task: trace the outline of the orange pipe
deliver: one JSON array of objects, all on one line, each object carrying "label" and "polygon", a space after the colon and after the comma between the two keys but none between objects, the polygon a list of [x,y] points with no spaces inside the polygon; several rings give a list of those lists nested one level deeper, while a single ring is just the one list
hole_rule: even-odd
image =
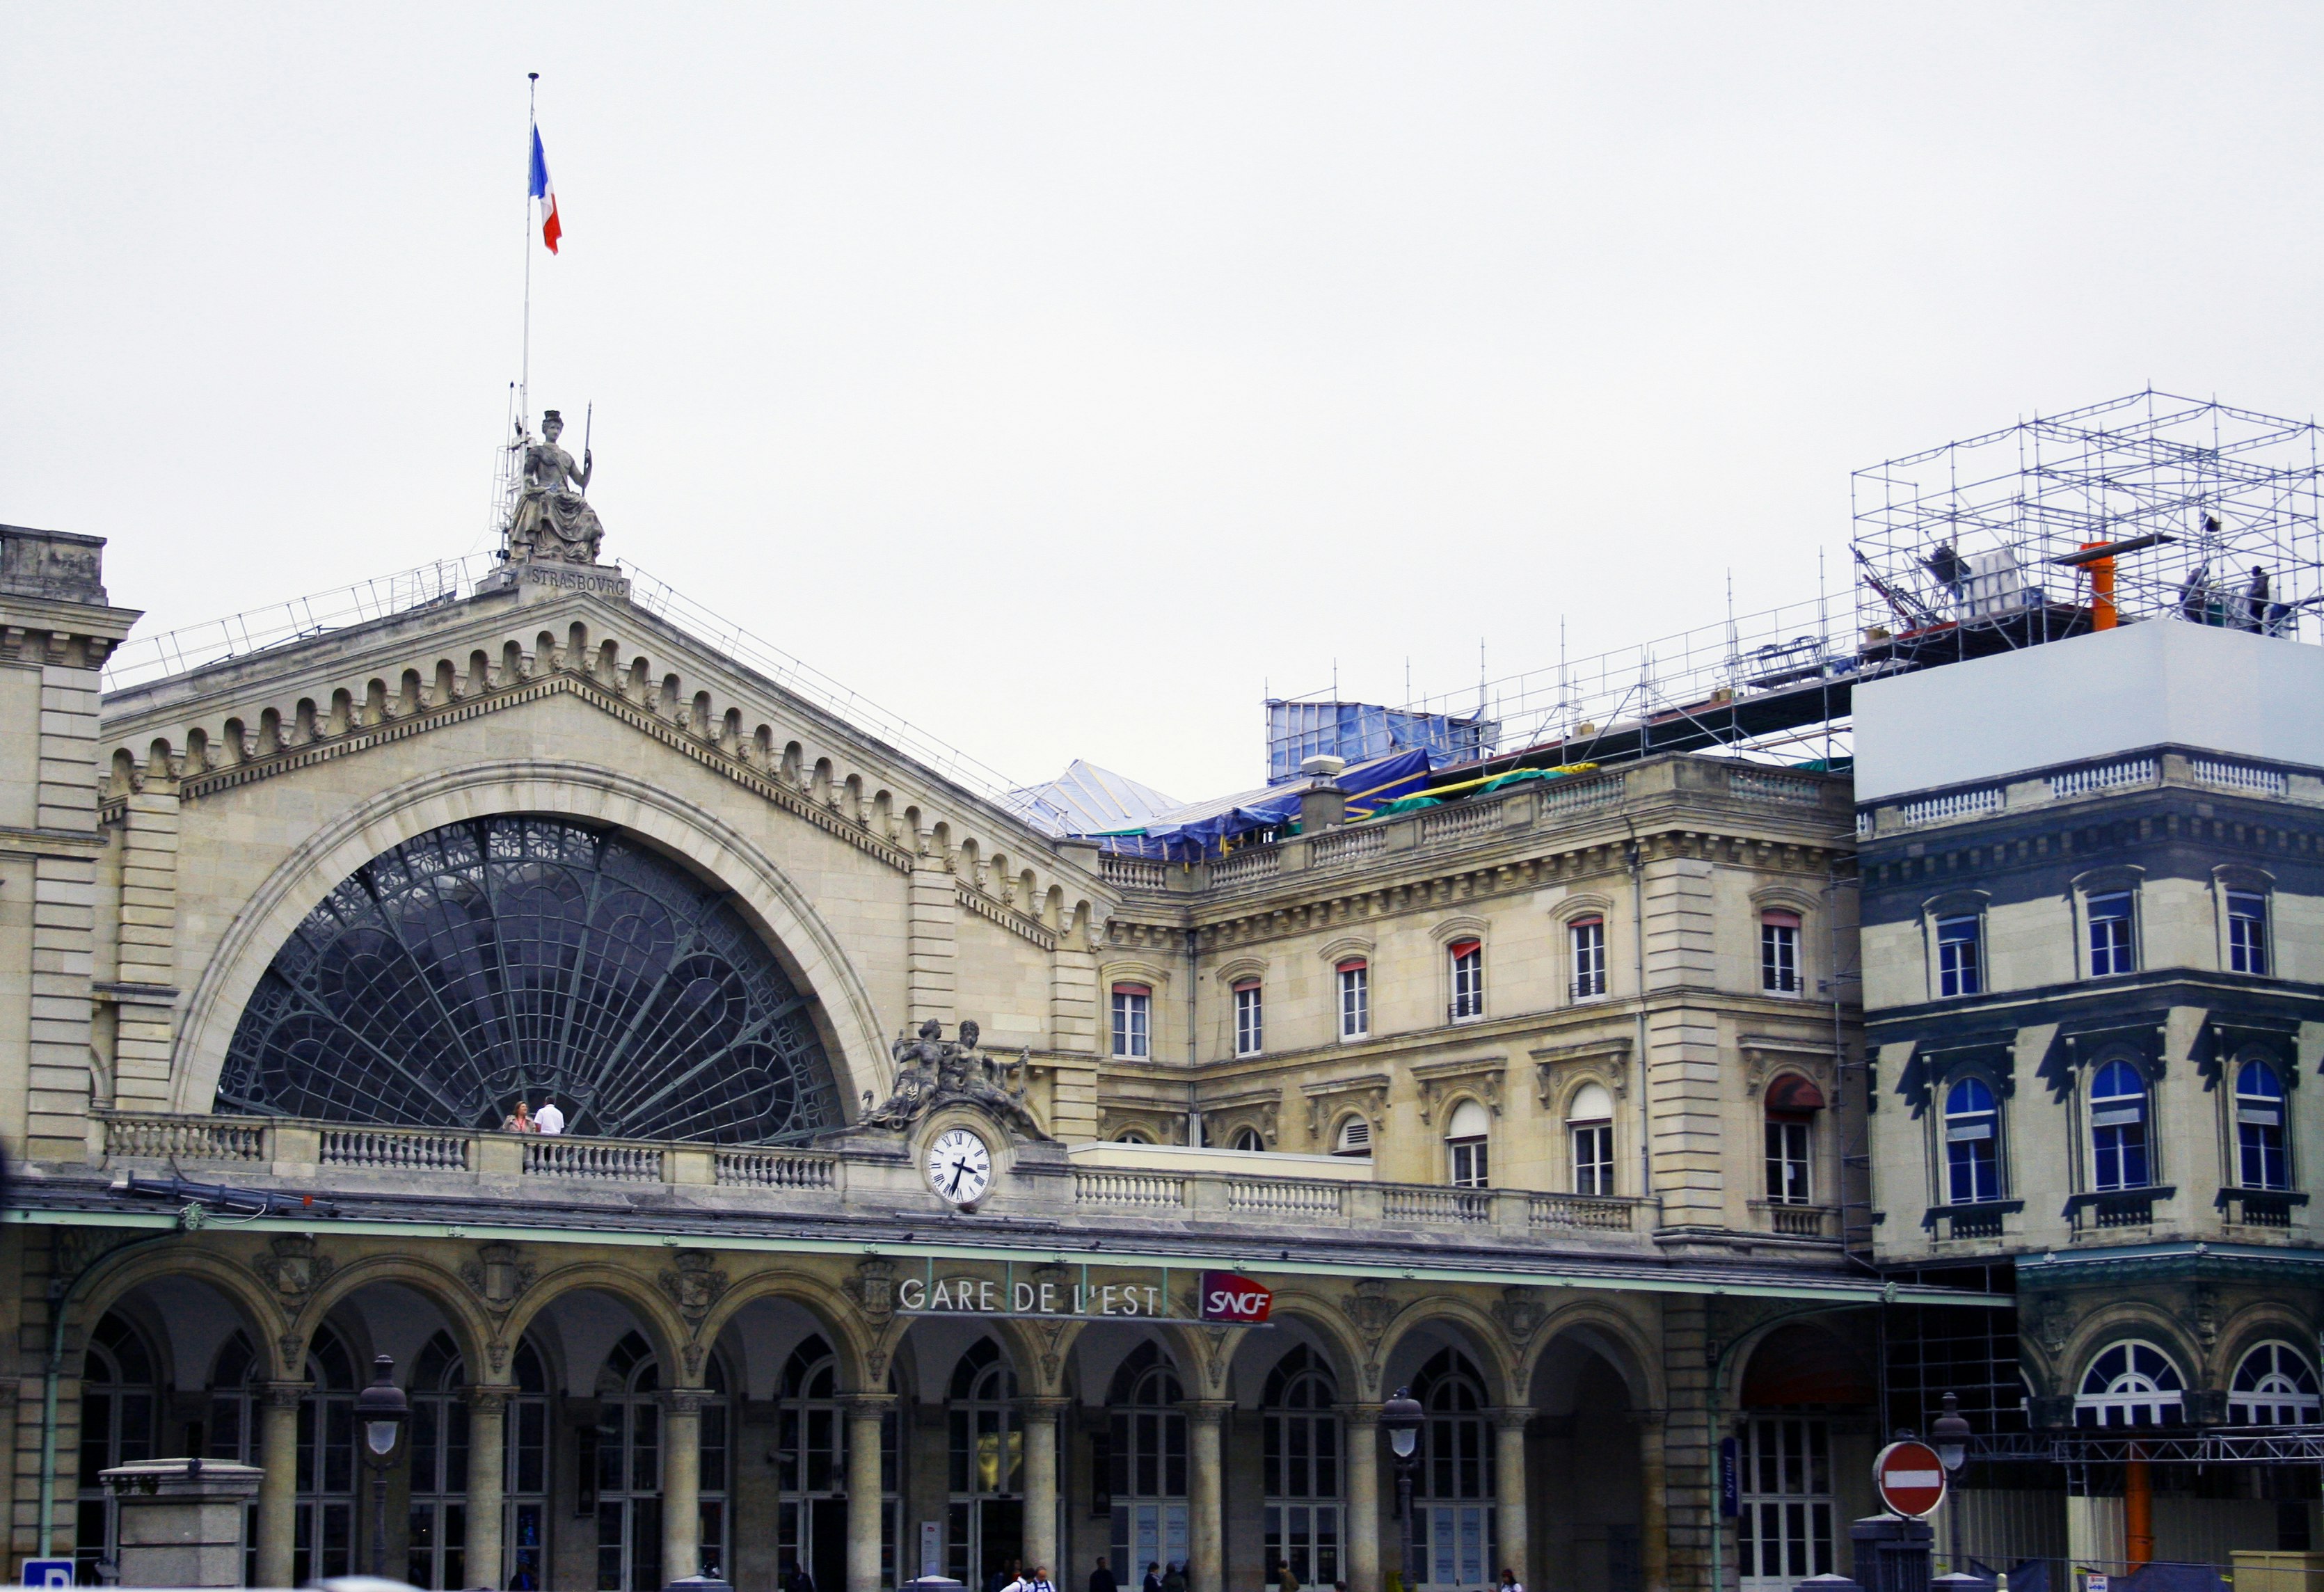
[{"label": "orange pipe", "polygon": [[2153,1556],[2153,1498],[2150,1470],[2142,1450],[2134,1444],[2125,1463],[2125,1505],[2126,1553],[2129,1566],[2135,1569],[2149,1562]]},{"label": "orange pipe", "polygon": [[[2094,630],[2107,630],[2117,627],[2117,611],[2115,600],[2116,561],[2111,557],[2094,559],[2086,566],[2091,581],[2092,601],[2092,622]],[[2081,544],[2084,550],[2110,545],[2101,542]]]}]

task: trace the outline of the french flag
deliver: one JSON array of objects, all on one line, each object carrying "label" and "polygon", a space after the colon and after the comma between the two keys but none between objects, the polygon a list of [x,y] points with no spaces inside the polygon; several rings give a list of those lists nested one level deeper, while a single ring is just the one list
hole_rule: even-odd
[{"label": "french flag", "polygon": [[541,202],[541,232],[545,245],[552,254],[558,253],[561,231],[556,198],[547,166],[542,142],[536,125],[532,133],[530,169],[530,197]]}]

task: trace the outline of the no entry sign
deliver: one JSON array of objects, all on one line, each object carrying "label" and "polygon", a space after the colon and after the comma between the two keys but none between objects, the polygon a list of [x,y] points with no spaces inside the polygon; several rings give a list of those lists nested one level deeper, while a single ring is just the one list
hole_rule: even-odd
[{"label": "no entry sign", "polygon": [[1933,1449],[1920,1441],[1893,1442],[1879,1452],[1874,1465],[1875,1484],[1885,1505],[1892,1514],[1917,1518],[1928,1514],[1942,1501],[1946,1489],[1946,1477],[1942,1464]]}]

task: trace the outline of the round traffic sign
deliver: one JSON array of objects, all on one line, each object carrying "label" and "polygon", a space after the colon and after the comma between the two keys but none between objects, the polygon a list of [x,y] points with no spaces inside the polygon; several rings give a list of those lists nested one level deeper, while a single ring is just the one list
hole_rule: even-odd
[{"label": "round traffic sign", "polygon": [[1894,1514],[1923,1517],[1937,1507],[1946,1494],[1946,1473],[1935,1449],[1917,1440],[1893,1442],[1879,1452],[1873,1466],[1876,1486],[1886,1507]]}]

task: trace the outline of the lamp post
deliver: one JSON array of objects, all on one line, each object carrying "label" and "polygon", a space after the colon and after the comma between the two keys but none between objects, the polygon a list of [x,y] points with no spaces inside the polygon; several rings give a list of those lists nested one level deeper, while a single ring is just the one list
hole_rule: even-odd
[{"label": "lamp post", "polygon": [[374,1473],[374,1511],[371,1575],[384,1578],[388,1472],[395,1459],[401,1433],[410,1412],[406,1393],[393,1383],[394,1361],[383,1353],[374,1358],[374,1381],[357,1396],[355,1413],[364,1435],[369,1464]]},{"label": "lamp post", "polygon": [[1425,1415],[1421,1404],[1410,1396],[1409,1387],[1399,1387],[1395,1396],[1383,1404],[1379,1423],[1388,1436],[1397,1472],[1397,1512],[1401,1526],[1398,1582],[1404,1592],[1410,1592],[1412,1571],[1412,1518],[1413,1477],[1416,1465],[1417,1441]]},{"label": "lamp post", "polygon": [[1931,1426],[1931,1442],[1948,1477],[1948,1503],[1950,1573],[1962,1573],[1960,1541],[1960,1511],[1950,1484],[1965,1466],[1968,1443],[1974,1432],[1969,1422],[1959,1412],[1957,1394],[1948,1391],[1943,1396],[1941,1415]]}]

